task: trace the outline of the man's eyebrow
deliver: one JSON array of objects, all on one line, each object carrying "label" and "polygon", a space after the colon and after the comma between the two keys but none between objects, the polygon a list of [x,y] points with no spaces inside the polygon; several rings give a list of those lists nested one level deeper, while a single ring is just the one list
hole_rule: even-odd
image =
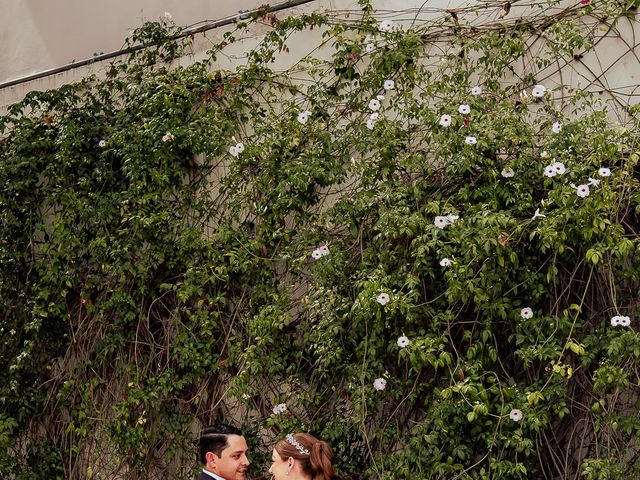
[{"label": "man's eyebrow", "polygon": [[249,451],[249,449],[245,449],[247,450],[239,450],[231,452],[231,455],[241,453],[245,453]]}]

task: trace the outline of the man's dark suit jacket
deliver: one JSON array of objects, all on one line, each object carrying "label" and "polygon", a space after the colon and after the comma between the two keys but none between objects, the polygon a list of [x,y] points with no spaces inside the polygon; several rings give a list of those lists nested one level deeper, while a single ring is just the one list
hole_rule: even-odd
[{"label": "man's dark suit jacket", "polygon": [[199,476],[198,479],[199,480],[215,480],[212,476],[208,475],[202,471],[201,471]]}]

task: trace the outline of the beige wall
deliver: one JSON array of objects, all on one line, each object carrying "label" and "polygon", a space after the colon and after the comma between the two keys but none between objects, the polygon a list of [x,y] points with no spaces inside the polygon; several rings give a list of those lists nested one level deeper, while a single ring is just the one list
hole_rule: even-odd
[{"label": "beige wall", "polygon": [[[272,5],[285,4],[286,0],[67,0],[5,0],[2,6],[3,10],[0,21],[0,83],[89,58],[98,53],[106,53],[120,49],[128,35],[145,21],[162,19],[165,12],[169,12],[177,25],[190,26],[201,22],[215,20],[235,15],[241,10],[252,10],[266,3]],[[382,13],[393,16],[392,11],[418,8],[424,4],[424,0],[382,0],[375,3]],[[357,0],[315,0],[305,6],[305,10],[324,10],[357,9]],[[431,0],[428,11],[436,10],[462,4],[461,0]]]},{"label": "beige wall", "polygon": [[[273,6],[287,3],[286,0],[267,1],[263,0],[108,0],[6,0],[3,4],[3,12],[0,18],[0,114],[6,113],[8,107],[22,99],[29,91],[54,89],[64,84],[75,82],[90,74],[102,74],[112,60],[101,61],[14,85],[2,87],[3,83],[92,58],[94,54],[107,53],[119,50],[133,30],[149,20],[163,20],[165,12],[169,12],[177,26],[197,26],[203,23],[235,16],[239,11],[253,10],[266,3]],[[222,39],[222,34],[232,27],[214,29],[196,36],[194,43],[194,57],[183,59],[182,63],[188,63],[196,58],[202,58],[203,54],[214,42]],[[287,10],[279,15],[284,16],[303,8],[307,11],[336,8],[334,0],[315,0],[302,7]],[[260,36],[266,28],[256,27],[252,31],[250,44],[255,44],[255,38]],[[356,8],[356,0],[349,2],[340,2]]]},{"label": "beige wall", "polygon": [[[90,58],[96,53],[116,51],[121,48],[126,37],[145,21],[162,19],[164,12],[170,12],[176,24],[185,26],[232,16],[243,10],[254,9],[265,3],[273,5],[284,4],[284,0],[5,0],[0,20],[0,83]],[[598,50],[564,67],[561,78],[551,74],[549,86],[556,87],[562,84],[587,88],[596,91],[614,91],[621,99],[604,97],[608,102],[636,104],[640,96],[640,64],[635,54],[640,36],[640,24],[633,17],[619,22],[616,31],[599,30]],[[444,9],[471,5],[465,0],[374,0],[377,16],[407,23],[448,15]],[[111,60],[106,60],[9,87],[0,88],[0,114],[30,91],[51,89],[76,81],[89,74],[103,72]],[[253,25],[241,41],[226,51],[229,57],[220,57],[219,67],[225,69],[243,63],[243,57],[270,27],[262,25]],[[499,2],[483,9],[481,15],[477,7],[464,20],[474,23],[513,21],[529,7],[513,7],[510,14],[502,20],[504,13]],[[328,10],[342,13],[347,10],[358,10],[357,0],[315,0],[307,4],[277,13],[282,17],[301,11]],[[193,56],[183,58],[180,63],[185,64],[204,57],[204,52],[231,27],[223,27],[195,36]],[[302,56],[318,44],[317,32],[305,32],[306,38],[291,44],[290,58]],[[287,61],[283,57],[280,61],[286,68]],[[574,0],[567,0],[568,4],[575,5]]]},{"label": "beige wall", "polygon": [[235,14],[241,9],[252,9],[266,2],[258,0],[45,0],[4,0],[2,4],[2,14],[0,20],[0,82],[20,77],[91,57],[96,53],[118,50],[132,30],[142,25],[144,21],[162,19],[164,12],[170,12],[177,25],[190,25],[206,20],[214,20]]}]

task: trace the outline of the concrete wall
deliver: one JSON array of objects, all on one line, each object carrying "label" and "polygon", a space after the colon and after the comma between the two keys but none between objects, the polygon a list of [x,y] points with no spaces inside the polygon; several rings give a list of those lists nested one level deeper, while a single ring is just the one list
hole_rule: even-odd
[{"label": "concrete wall", "polygon": [[[160,20],[168,11],[177,25],[193,25],[236,15],[241,10],[250,10],[264,4],[266,0],[112,0],[108,2],[93,0],[8,0],[3,3],[3,14],[0,18],[0,104],[0,114],[5,113],[8,106],[22,99],[29,91],[52,89],[78,80],[91,73],[101,74],[112,60],[99,61],[12,86],[3,86],[7,81],[92,58],[96,54],[111,52],[121,48],[126,37],[146,20]],[[564,84],[573,87],[579,86],[603,93],[612,106],[619,108],[624,104],[636,104],[640,98],[640,61],[638,56],[640,33],[640,24],[633,13],[612,28],[603,22],[598,31],[598,50],[562,67],[563,74],[559,77],[550,72],[550,86]],[[518,16],[534,11],[528,6],[514,6],[506,16],[501,3],[479,5],[476,1],[453,0],[374,0],[376,16],[400,22],[422,21],[448,15],[445,9],[469,7],[468,13],[460,13],[465,21],[476,25],[488,22],[512,23]],[[227,58],[221,60],[220,68],[231,68],[243,62],[242,58],[270,27],[258,24],[251,27],[240,42],[230,47]],[[302,11],[332,11],[339,15],[359,10],[357,0],[314,0],[304,5],[287,9],[276,15],[283,17]],[[207,49],[233,26],[217,28],[195,36],[191,56],[183,58],[180,63],[185,64],[204,58]],[[306,32],[308,39],[290,44],[290,58],[303,56],[317,46],[316,32]],[[272,6],[287,3],[283,0],[269,2]],[[609,98],[611,92],[623,100]],[[549,6],[545,14],[554,11]],[[566,5],[576,5],[573,0]],[[286,60],[280,66],[286,68]]]},{"label": "concrete wall", "polygon": [[[164,19],[164,12],[169,12],[177,26],[191,26],[236,15],[240,11],[253,10],[266,3],[272,6],[287,4],[286,0],[269,1],[261,0],[113,0],[106,2],[95,0],[11,0],[4,2],[4,13],[0,18],[0,70],[0,114],[5,113],[8,106],[21,100],[29,91],[53,89],[65,84],[75,82],[92,73],[101,74],[112,60],[100,61],[11,86],[2,86],[7,82],[91,58],[96,54],[107,53],[119,50],[128,36],[145,21]],[[302,11],[358,11],[357,0],[315,0],[297,7],[292,7],[277,14],[280,18]],[[397,18],[397,12],[408,11],[404,16],[410,15],[425,4],[424,0],[383,0],[375,2],[380,14],[390,18]],[[183,64],[203,57],[205,51],[231,27],[222,27],[194,37],[193,57],[183,59]],[[230,61],[222,68],[241,62],[242,55],[238,48],[251,48],[270,27],[256,24],[243,42],[234,47]],[[435,0],[430,2],[428,11],[440,15],[443,9],[462,4],[461,0]],[[305,48],[305,42],[296,46],[298,50]]]},{"label": "concrete wall", "polygon": [[[167,11],[177,25],[193,25],[234,15],[241,10],[254,9],[264,2],[257,0],[112,0],[107,2],[96,0],[10,0],[3,3],[3,13],[0,18],[0,85],[5,82],[91,58],[96,54],[112,52],[120,49],[131,32],[146,21],[163,19]],[[63,84],[74,82],[91,73],[100,73],[109,62],[97,62],[85,67],[79,67],[40,79],[0,89],[0,115],[10,105],[22,99],[29,91],[53,89]]]},{"label": "concrete wall", "polygon": [[162,19],[165,12],[169,12],[178,25],[191,25],[207,20],[214,20],[235,14],[240,10],[253,9],[264,3],[260,0],[111,0],[107,1],[93,0],[7,0],[2,3],[3,12],[0,19],[0,83],[12,79],[87,58],[91,58],[94,53],[114,51],[122,47],[124,39],[145,21]]}]

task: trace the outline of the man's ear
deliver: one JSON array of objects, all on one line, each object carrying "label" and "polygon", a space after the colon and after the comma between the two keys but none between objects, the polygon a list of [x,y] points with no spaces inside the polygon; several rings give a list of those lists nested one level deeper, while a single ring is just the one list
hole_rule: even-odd
[{"label": "man's ear", "polygon": [[217,461],[219,457],[212,452],[206,452],[205,457],[207,466],[211,467],[215,467]]}]

